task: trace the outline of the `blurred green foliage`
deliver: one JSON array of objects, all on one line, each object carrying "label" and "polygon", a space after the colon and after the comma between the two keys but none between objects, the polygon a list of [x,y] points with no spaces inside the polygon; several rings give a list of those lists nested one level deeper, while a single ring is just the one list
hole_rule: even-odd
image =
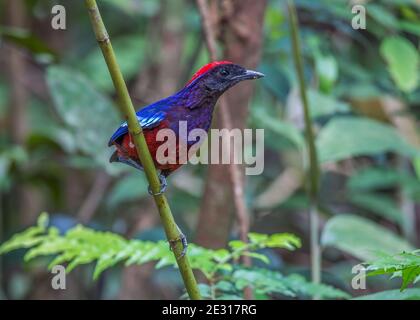
[{"label": "blurred green foliage", "polygon": [[[376,224],[368,219],[353,215],[347,214],[334,217],[329,220],[323,230],[321,242],[324,246],[334,246],[362,260],[372,260],[376,258],[378,253],[386,253],[390,254],[413,249],[408,242],[402,239],[390,231]],[[357,231],[357,237],[353,235]]]},{"label": "blurred green foliage", "polygon": [[405,290],[409,284],[414,283],[420,280],[420,250],[416,250],[412,252],[404,252],[394,255],[388,255],[384,254],[374,261],[368,263],[367,270],[370,272],[367,274],[371,276],[376,275],[389,274],[393,277],[402,277],[401,291]]},{"label": "blurred green foliage", "polygon": [[[96,262],[92,278],[97,279],[103,271],[123,261],[126,267],[135,264],[141,265],[155,260],[157,269],[169,266],[177,267],[173,253],[168,250],[168,243],[164,241],[155,242],[136,240],[126,240],[120,236],[109,232],[99,232],[79,225],[69,230],[62,236],[56,227],[48,227],[48,215],[44,213],[39,216],[37,225],[15,235],[0,246],[0,255],[22,248],[29,249],[23,258],[27,262],[39,256],[53,256],[48,268],[65,263],[67,264],[66,272],[71,272],[76,266]],[[188,254],[192,268],[200,270],[210,282],[210,287],[203,284],[200,287],[206,298],[234,299],[241,299],[240,292],[247,286],[254,287],[258,294],[280,294],[294,297],[298,293],[308,296],[316,292],[322,297],[329,298],[349,298],[348,294],[341,291],[325,285],[315,285],[307,282],[302,276],[296,275],[283,276],[279,273],[260,268],[256,269],[250,269],[231,263],[243,256],[248,256],[268,264],[269,260],[267,256],[256,251],[266,248],[282,248],[293,250],[301,245],[299,239],[290,234],[273,234],[269,236],[264,234],[249,233],[249,244],[238,240],[229,241],[229,250],[223,249],[213,250],[190,244]],[[207,289],[211,292],[211,296],[206,296]]]}]

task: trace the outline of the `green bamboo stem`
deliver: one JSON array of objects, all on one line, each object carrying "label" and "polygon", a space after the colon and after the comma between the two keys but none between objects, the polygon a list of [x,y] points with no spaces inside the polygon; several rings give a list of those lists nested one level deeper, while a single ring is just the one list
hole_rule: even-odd
[{"label": "green bamboo stem", "polygon": [[[129,93],[118,64],[107,32],[95,0],[84,0],[88,10],[94,32],[109,70],[112,80],[120,101],[120,105],[126,117],[129,131],[137,150],[139,158],[144,168],[145,173],[153,193],[158,193],[160,189],[160,182],[141,127],[138,121]],[[187,293],[192,300],[201,299],[195,278],[186,255],[181,258],[182,246],[179,240],[180,235],[173,217],[170,207],[164,194],[154,196],[168,241],[175,244],[173,250]]]},{"label": "green bamboo stem", "polygon": [[308,174],[309,180],[308,189],[308,193],[310,201],[310,231],[311,253],[311,261],[312,281],[318,284],[321,280],[321,252],[319,242],[319,226],[318,203],[319,180],[320,172],[314,134],[310,114],[308,101],[306,91],[301,50],[299,36],[299,26],[296,11],[293,0],[288,0],[288,7],[290,22],[291,35],[293,54],[298,81],[300,94],[304,111],[305,131],[305,135],[309,159],[309,170]]}]

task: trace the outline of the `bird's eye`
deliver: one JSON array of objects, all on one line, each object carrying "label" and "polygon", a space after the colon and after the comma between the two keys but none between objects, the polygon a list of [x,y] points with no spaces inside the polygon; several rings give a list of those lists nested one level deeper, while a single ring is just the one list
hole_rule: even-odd
[{"label": "bird's eye", "polygon": [[220,71],[220,75],[224,77],[228,76],[229,74],[229,72],[225,69],[221,69]]}]

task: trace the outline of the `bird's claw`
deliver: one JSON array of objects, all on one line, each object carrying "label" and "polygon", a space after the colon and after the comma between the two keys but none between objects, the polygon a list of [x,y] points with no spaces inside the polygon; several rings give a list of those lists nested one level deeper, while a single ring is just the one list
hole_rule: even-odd
[{"label": "bird's claw", "polygon": [[186,236],[181,232],[180,233],[179,238],[173,240],[169,240],[169,242],[170,250],[173,251],[173,249],[176,244],[176,242],[180,241],[183,247],[182,251],[179,257],[176,258],[179,259],[185,256],[186,252],[187,252],[188,244]]},{"label": "bird's claw", "polygon": [[166,191],[167,185],[167,181],[165,176],[161,174],[159,176],[160,184],[160,188],[159,192],[155,193],[152,190],[150,184],[148,187],[148,193],[153,196],[157,196],[162,194]]}]

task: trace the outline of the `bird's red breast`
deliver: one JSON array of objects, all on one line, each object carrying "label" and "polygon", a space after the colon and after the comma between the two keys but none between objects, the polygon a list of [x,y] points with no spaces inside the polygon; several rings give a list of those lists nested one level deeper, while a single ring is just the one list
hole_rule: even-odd
[{"label": "bird's red breast", "polygon": [[[175,146],[169,146],[169,150],[175,150],[176,154],[176,163],[174,164],[169,163],[163,164],[157,160],[157,154],[158,148],[166,141],[157,141],[157,135],[160,129],[168,129],[169,121],[162,121],[158,126],[152,129],[144,130],[144,135],[150,152],[153,160],[157,169],[162,170],[167,170],[171,172],[177,169],[185,163],[180,162],[179,151],[179,143],[177,140]],[[127,133],[123,138],[119,145],[115,143],[119,156],[123,157],[127,157],[132,159],[137,162],[140,163],[135,146],[132,139],[131,134]]]}]

